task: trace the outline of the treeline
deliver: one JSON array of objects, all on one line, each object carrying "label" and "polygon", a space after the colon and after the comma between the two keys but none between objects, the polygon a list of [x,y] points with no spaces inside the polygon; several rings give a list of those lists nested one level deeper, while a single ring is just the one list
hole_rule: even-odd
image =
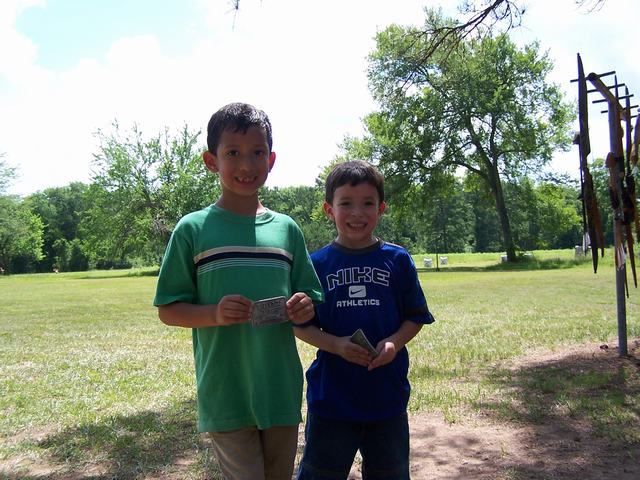
[{"label": "treeline", "polygon": [[[94,160],[94,175],[90,184],[75,182],[63,187],[49,188],[23,198],[7,195],[8,181],[0,186],[0,266],[7,272],[17,273],[86,270],[158,265],[173,227],[181,216],[214,202],[220,191],[217,177],[205,170],[200,154],[203,147],[197,143],[198,132],[192,132],[186,126],[174,137],[168,131],[146,140],[139,131],[121,132],[116,125],[115,133],[108,135],[99,134],[100,148]],[[403,245],[412,252],[498,252],[504,250],[494,201],[486,186],[469,174],[462,176],[446,176],[446,188],[438,188],[436,195],[417,184],[410,187],[387,178],[387,209],[377,233],[386,240]],[[516,246],[522,251],[540,249],[571,248],[582,243],[582,216],[577,181],[565,177],[537,179],[523,177],[502,183]],[[314,186],[296,186],[280,188],[264,188],[261,197],[268,208],[289,214],[299,223],[311,252],[333,239],[334,229],[323,213],[323,179],[321,174]],[[606,172],[599,161],[593,169],[601,203],[607,193]],[[608,209],[601,208],[608,244],[612,239]],[[8,179],[16,173],[0,160],[0,173]]]},{"label": "treeline", "polygon": [[[364,158],[377,165],[386,176],[388,208],[377,231],[384,239],[403,245],[412,252],[505,252],[509,261],[518,261],[517,252],[538,249],[569,248],[582,243],[583,222],[578,182],[566,177],[543,176],[544,166],[552,159],[554,152],[571,148],[575,110],[558,86],[546,80],[553,65],[547,53],[540,51],[537,42],[520,48],[505,35],[445,39],[438,49],[431,49],[427,33],[449,28],[453,23],[438,10],[427,9],[423,28],[392,25],[376,35],[376,45],[368,59],[369,88],[378,108],[363,117],[365,132],[361,138],[344,137],[343,158]],[[116,124],[109,135],[98,132],[99,149],[94,159],[92,183],[48,189],[21,199],[5,195],[7,182],[15,172],[0,162],[0,266],[8,271],[21,272],[158,265],[175,223],[182,215],[210,204],[219,196],[218,178],[206,171],[200,157],[199,133],[185,127],[174,136],[166,131],[148,140],[135,128],[123,133]],[[263,189],[263,203],[271,209],[288,213],[301,225],[311,251],[333,239],[334,231],[321,209],[325,171],[313,186]],[[607,173],[600,161],[592,164],[607,243],[612,240]]]}]

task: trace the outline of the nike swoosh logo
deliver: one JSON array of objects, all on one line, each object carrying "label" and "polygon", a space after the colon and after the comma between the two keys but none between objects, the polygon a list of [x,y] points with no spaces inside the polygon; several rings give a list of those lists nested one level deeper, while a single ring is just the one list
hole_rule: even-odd
[{"label": "nike swoosh logo", "polygon": [[349,296],[352,297],[365,297],[366,295],[366,286],[350,286],[349,291]]}]

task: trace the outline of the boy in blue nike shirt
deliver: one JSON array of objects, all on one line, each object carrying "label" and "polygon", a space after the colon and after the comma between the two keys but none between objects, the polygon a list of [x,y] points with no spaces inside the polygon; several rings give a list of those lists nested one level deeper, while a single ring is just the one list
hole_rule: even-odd
[{"label": "boy in blue nike shirt", "polygon": [[[409,432],[407,411],[410,389],[408,378],[408,353],[405,346],[421,329],[423,325],[434,321],[419,283],[415,266],[408,252],[399,246],[385,242],[374,236],[374,230],[385,208],[383,177],[372,165],[363,161],[350,161],[337,165],[326,180],[324,211],[337,226],[337,240],[310,255],[325,293],[325,303],[316,306],[317,317],[307,324],[294,326],[296,336],[320,349],[306,374],[308,411],[305,432],[306,443],[298,472],[298,480],[347,479],[357,450],[362,454],[362,479],[409,479]],[[350,341],[352,335],[358,328],[362,330],[376,350],[376,354]]]}]

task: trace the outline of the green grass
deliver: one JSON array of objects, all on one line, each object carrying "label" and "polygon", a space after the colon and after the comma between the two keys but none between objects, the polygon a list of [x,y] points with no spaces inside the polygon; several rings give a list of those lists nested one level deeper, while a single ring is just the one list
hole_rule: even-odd
[{"label": "green grass", "polygon": [[[438,322],[424,329],[409,347],[413,361],[412,382],[414,389],[411,406],[413,410],[442,410],[454,420],[455,411],[481,401],[487,396],[495,393],[492,384],[478,382],[492,366],[503,360],[522,355],[528,351],[544,348],[551,350],[585,342],[608,342],[616,339],[617,327],[614,272],[612,268],[604,268],[595,276],[588,265],[569,269],[504,272],[450,272],[446,271],[421,273],[420,278]],[[629,338],[638,337],[638,291],[632,289],[626,306]]]},{"label": "green grass", "polygon": [[[505,252],[487,253],[427,253],[417,254],[413,256],[416,265],[420,270],[424,269],[428,271],[439,268],[445,270],[523,270],[546,269],[568,268],[587,264],[591,266],[591,254],[585,255],[576,255],[573,249],[551,250],[524,252],[518,254],[519,261],[515,263],[503,263],[501,259]],[[613,266],[613,249],[608,249],[603,257],[599,256],[598,267]],[[432,267],[424,267],[424,258],[432,259]],[[447,263],[442,266],[441,257],[447,257]]]},{"label": "green grass", "polygon": [[[91,272],[0,277],[0,473],[0,478],[24,478],[33,466],[45,467],[59,476],[92,472],[96,478],[142,478],[173,474],[175,478],[200,478],[213,463],[195,430],[194,380],[190,330],[162,326],[151,303],[155,286],[154,268],[131,271]],[[561,268],[507,271],[492,270],[487,257],[449,255],[450,266],[466,264],[469,270],[450,268],[421,270],[420,279],[437,322],[425,327],[410,345],[412,393],[410,411],[441,411],[452,423],[469,412],[483,411],[500,421],[529,423],[543,421],[551,415],[589,423],[597,434],[619,442],[639,443],[640,372],[627,364],[614,371],[602,370],[590,362],[530,367],[514,370],[503,367],[503,362],[540,350],[552,350],[587,342],[615,343],[617,332],[614,269],[605,260],[595,276],[588,261],[574,265],[571,250]],[[629,274],[630,294],[626,304],[629,339],[640,337],[638,290],[634,289]],[[299,344],[305,368],[314,356],[312,347]],[[535,252],[535,258],[544,259],[548,253]]]},{"label": "green grass", "polygon": [[194,388],[190,330],[164,327],[157,319],[155,309],[151,304],[156,277],[118,272],[90,272],[89,274],[29,275],[0,278],[0,361],[3,366],[0,378],[0,436],[4,437],[0,449],[0,461],[17,455],[44,456],[49,463],[82,471],[86,464],[101,462],[116,476],[130,478],[141,472],[161,471],[177,459],[194,454],[202,446],[195,434]]}]

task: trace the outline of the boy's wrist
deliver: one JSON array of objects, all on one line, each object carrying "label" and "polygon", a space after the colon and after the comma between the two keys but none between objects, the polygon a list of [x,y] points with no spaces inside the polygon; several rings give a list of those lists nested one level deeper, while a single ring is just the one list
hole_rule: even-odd
[{"label": "boy's wrist", "polygon": [[316,317],[314,316],[313,318],[305,322],[299,323],[292,321],[293,326],[297,328],[306,328],[311,326],[314,325],[315,321],[316,321]]},{"label": "boy's wrist", "polygon": [[218,317],[219,309],[219,305],[217,304],[211,304],[209,307],[209,312],[208,317],[210,318],[211,322],[211,326],[219,326]]}]

